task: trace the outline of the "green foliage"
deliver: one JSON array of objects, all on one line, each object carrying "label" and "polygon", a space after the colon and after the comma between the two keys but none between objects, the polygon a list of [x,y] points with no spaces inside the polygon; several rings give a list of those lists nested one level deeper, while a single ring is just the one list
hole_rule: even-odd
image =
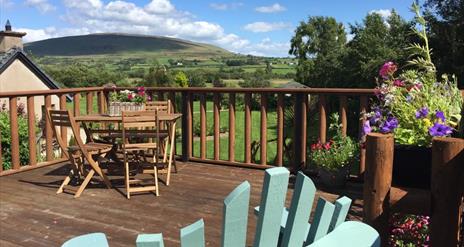
[{"label": "green foliage", "polygon": [[331,124],[330,125],[329,130],[335,134],[332,137],[329,142],[325,143],[318,142],[311,145],[311,150],[310,159],[313,164],[318,167],[324,168],[330,171],[335,171],[350,164],[357,159],[359,154],[359,150],[358,145],[352,138],[343,136],[341,132],[341,125],[339,122],[339,115],[335,113],[331,115],[330,120]]},{"label": "green foliage", "polygon": [[179,71],[175,74],[174,78],[174,82],[179,86],[182,87],[188,87],[189,85],[189,81],[187,77],[184,72],[180,71]]},{"label": "green foliage", "polygon": [[[1,141],[3,169],[6,170],[12,168],[11,151],[11,144],[10,121],[9,113],[6,109],[4,104],[0,109],[0,129]],[[24,111],[24,105],[20,104],[18,107],[18,126],[19,142],[19,146],[20,164],[24,165],[29,163],[29,151],[35,152],[37,150],[29,150],[28,143],[29,139],[28,134],[28,123],[27,118]],[[39,132],[39,128],[35,127]]]},{"label": "green foliage", "polygon": [[391,15],[386,19],[376,13],[367,14],[362,24],[351,25],[351,34],[353,38],[347,45],[347,51],[344,60],[345,69],[343,73],[345,77],[341,86],[346,87],[357,87],[372,88],[375,84],[375,78],[378,77],[378,68],[386,61],[395,61],[402,64],[407,60],[408,56],[407,52],[404,48],[409,44],[410,37],[409,33],[413,23],[407,22],[403,19],[393,10]]},{"label": "green foliage", "polygon": [[154,87],[167,87],[171,86],[173,81],[171,75],[167,69],[163,66],[158,66],[156,67],[150,67],[149,71],[148,72],[144,77],[144,81],[143,81],[145,86]]},{"label": "green foliage", "polygon": [[464,4],[462,0],[428,0],[424,2],[427,9],[425,16],[428,25],[427,30],[428,35],[430,38],[430,45],[433,50],[432,56],[439,74],[447,73],[448,74],[454,74],[461,79],[458,83],[459,88],[464,88],[464,66],[464,27],[463,23],[464,17]]},{"label": "green foliage", "polygon": [[261,69],[257,69],[255,73],[253,73],[253,75],[241,82],[239,82],[239,84],[241,87],[250,88],[259,88],[270,87],[270,82],[268,77],[265,72]]},{"label": "green foliage", "polygon": [[340,62],[343,54],[346,41],[346,36],[342,22],[338,23],[334,18],[330,17],[310,17],[307,22],[301,22],[295,31],[295,33],[291,40],[291,47],[289,54],[294,55],[298,60],[298,64],[296,76],[296,81],[300,82],[313,87],[326,87],[334,85],[334,83],[339,82],[343,75],[341,74],[342,66]]}]

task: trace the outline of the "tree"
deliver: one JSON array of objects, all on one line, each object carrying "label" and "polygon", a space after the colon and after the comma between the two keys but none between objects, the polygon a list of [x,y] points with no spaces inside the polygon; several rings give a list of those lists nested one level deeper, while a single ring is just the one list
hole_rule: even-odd
[{"label": "tree", "polygon": [[294,55],[298,60],[298,66],[295,80],[309,86],[318,87],[323,87],[334,86],[336,82],[340,80],[341,65],[340,60],[343,53],[346,40],[346,36],[342,22],[338,23],[334,18],[317,16],[318,17],[309,17],[308,22],[301,22],[295,31],[295,33],[291,40],[291,47],[289,54]]},{"label": "tree", "polygon": [[439,73],[455,74],[458,78],[458,83],[460,88],[464,88],[464,0],[428,0],[424,3],[427,9],[425,16],[428,23],[428,34],[433,53],[432,54],[432,58],[436,66]]},{"label": "tree", "polygon": [[367,14],[362,24],[351,25],[351,32],[353,39],[347,44],[347,51],[344,58],[344,83],[340,86],[347,87],[364,87],[371,88],[375,86],[375,78],[378,77],[378,68],[387,61],[393,61],[398,64],[404,64],[408,56],[406,48],[410,42],[409,34],[411,31],[412,23],[405,21],[393,10],[390,16],[386,19],[376,13]]},{"label": "tree", "polygon": [[181,87],[188,87],[189,85],[189,81],[187,77],[184,72],[180,71],[178,71],[175,76],[174,79],[175,83]]},{"label": "tree", "polygon": [[155,67],[151,67],[146,75],[145,75],[143,84],[146,86],[151,86],[151,87],[155,86],[162,87],[166,87],[171,86],[172,82],[172,78],[170,74],[164,66],[159,66]]}]

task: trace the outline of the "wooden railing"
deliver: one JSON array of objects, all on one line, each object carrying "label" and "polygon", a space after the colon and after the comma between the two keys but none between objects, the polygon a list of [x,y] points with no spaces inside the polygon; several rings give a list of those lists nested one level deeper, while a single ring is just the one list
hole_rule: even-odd
[{"label": "wooden railing", "polygon": [[[292,88],[288,89],[274,88],[146,88],[147,93],[156,100],[170,99],[176,112],[182,112],[181,134],[178,139],[178,148],[176,152],[183,161],[193,161],[256,168],[266,168],[285,165],[295,171],[306,166],[308,153],[307,142],[308,132],[316,133],[321,142],[327,141],[327,117],[330,112],[339,112],[343,134],[358,134],[364,120],[361,113],[367,109],[368,101],[374,94],[374,89]],[[45,119],[45,161],[38,163],[38,157],[30,151],[29,164],[20,164],[17,109],[18,98],[27,97],[27,106],[29,142],[29,150],[36,150],[35,121],[34,103],[36,98],[44,98],[45,109],[52,106],[52,97],[58,97],[60,109],[70,108],[74,114],[91,114],[96,106],[96,111],[105,112],[107,99],[110,92],[128,89],[136,91],[136,88],[111,88],[95,87],[37,91],[13,92],[0,92],[0,100],[8,99],[9,104],[12,159],[12,168],[6,171],[0,170],[0,174],[8,174],[36,167],[62,162],[62,158],[54,157],[51,124]],[[208,143],[207,126],[210,120],[207,113],[212,113],[213,140]],[[293,126],[285,126],[284,116],[289,110],[294,112]],[[227,113],[228,123],[223,123],[222,128],[226,124],[227,133],[222,133],[228,137],[221,140],[221,119]],[[259,120],[259,140],[253,140],[253,124]],[[194,138],[194,121],[199,118],[200,135]],[[364,172],[364,152],[361,152],[361,162],[358,173]],[[291,136],[293,142],[290,153],[285,136]],[[271,141],[268,136],[275,123],[275,138]],[[308,124],[308,120],[318,119],[315,126]],[[275,157],[269,157],[271,146],[275,151]],[[243,119],[243,123],[238,122],[237,112]],[[221,104],[221,98],[226,96],[229,99]],[[285,159],[285,151],[293,160]],[[243,153],[243,158],[236,157],[236,153]],[[67,102],[67,98],[73,98],[72,104]],[[349,119],[357,120],[349,125]],[[67,133],[64,129],[61,133],[64,137]],[[199,107],[194,113],[194,105]],[[2,159],[0,159],[0,169],[2,169]],[[243,136],[239,136],[238,132],[243,132]],[[244,149],[237,151],[237,146]],[[87,102],[81,106],[83,99]],[[213,147],[207,149],[209,143]],[[81,113],[81,107],[86,109]],[[286,133],[293,128],[292,133]],[[208,105],[212,108],[209,112]],[[242,143],[237,142],[243,139]]]}]

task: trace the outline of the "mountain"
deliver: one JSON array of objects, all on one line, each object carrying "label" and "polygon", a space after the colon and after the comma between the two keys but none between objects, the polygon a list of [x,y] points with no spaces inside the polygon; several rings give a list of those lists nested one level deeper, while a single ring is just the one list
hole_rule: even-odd
[{"label": "mountain", "polygon": [[55,38],[38,41],[25,44],[25,50],[39,56],[75,56],[102,55],[109,54],[114,55],[121,54],[154,53],[185,54],[207,56],[225,56],[232,55],[232,53],[224,49],[208,44],[198,43],[180,39],[157,36],[136,35],[130,34],[104,33],[102,34],[93,34]]}]

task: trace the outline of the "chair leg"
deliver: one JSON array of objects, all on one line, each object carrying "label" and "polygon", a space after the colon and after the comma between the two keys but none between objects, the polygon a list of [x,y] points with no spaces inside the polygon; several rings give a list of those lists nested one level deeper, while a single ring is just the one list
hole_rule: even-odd
[{"label": "chair leg", "polygon": [[81,194],[88,184],[95,173],[96,172],[92,169],[90,169],[90,170],[85,178],[83,182],[79,188],[74,196],[74,198],[76,198],[80,197]]},{"label": "chair leg", "polygon": [[157,168],[158,167],[154,166],[154,174],[155,190],[155,195],[158,196],[159,196],[159,192],[158,179],[158,175]]},{"label": "chair leg", "polygon": [[57,194],[58,194],[62,193],[65,186],[68,185],[71,180],[71,179],[73,175],[73,170],[71,170],[68,175],[64,180],[59,188],[56,193]]},{"label": "chair leg", "polygon": [[129,171],[129,167],[128,162],[125,162],[125,179],[126,195],[127,199],[130,199],[130,186],[129,182],[130,178]]}]

